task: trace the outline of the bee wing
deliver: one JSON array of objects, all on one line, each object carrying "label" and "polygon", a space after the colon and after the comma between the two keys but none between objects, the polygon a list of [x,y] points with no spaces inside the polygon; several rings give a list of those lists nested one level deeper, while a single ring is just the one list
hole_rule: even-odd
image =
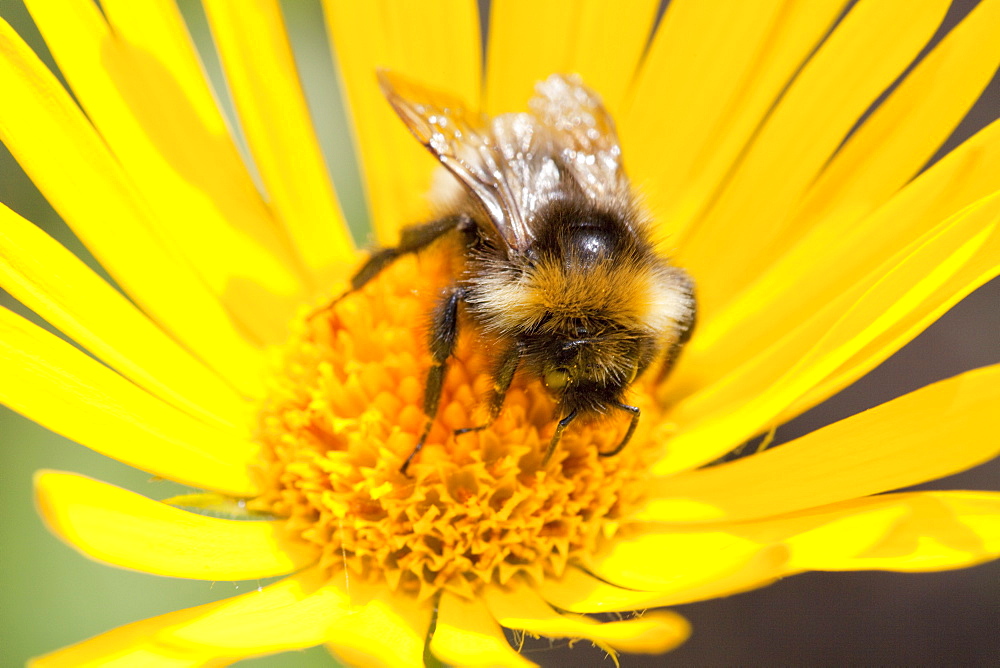
[{"label": "bee wing", "polygon": [[378,78],[382,91],[393,108],[414,135],[482,204],[499,238],[513,251],[524,251],[530,244],[532,236],[523,207],[519,203],[519,193],[523,193],[528,182],[521,182],[518,174],[526,175],[530,171],[512,166],[505,156],[512,156],[516,153],[509,144],[523,139],[522,133],[499,140],[486,118],[469,112],[460,101],[449,96],[428,90],[390,71],[379,70]]},{"label": "bee wing", "polygon": [[621,149],[613,120],[596,93],[584,85],[578,75],[554,75],[536,85],[536,96],[530,100],[529,106],[542,125],[550,128],[564,169],[570,172],[583,191],[592,199],[600,201],[609,196],[628,196],[629,186],[622,164]]}]

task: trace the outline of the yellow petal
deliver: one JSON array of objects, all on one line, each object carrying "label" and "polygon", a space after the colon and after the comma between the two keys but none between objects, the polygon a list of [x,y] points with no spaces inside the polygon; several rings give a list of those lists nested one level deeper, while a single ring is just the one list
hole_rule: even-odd
[{"label": "yellow petal", "polygon": [[925,57],[839,150],[788,222],[784,234],[757,260],[765,267],[770,265],[793,245],[802,232],[813,234],[825,223],[831,226],[831,235],[843,230],[856,220],[872,212],[916,175],[950,135],[990,81],[1000,64],[1000,2],[990,0],[980,4]]},{"label": "yellow petal", "polygon": [[787,573],[788,550],[783,545],[763,548],[749,561],[737,570],[704,582],[692,583],[690,587],[665,591],[648,591],[623,588],[599,579],[578,569],[569,569],[560,580],[548,579],[539,587],[539,593],[556,608],[579,613],[619,612],[682,604],[730,595],[766,586]]},{"label": "yellow petal", "polygon": [[177,652],[169,648],[164,648],[128,637],[122,639],[118,632],[133,626],[129,625],[81,643],[29,661],[28,666],[35,668],[88,668],[92,667],[109,668],[132,668],[139,665],[145,668],[210,668],[216,666],[227,666],[232,662],[224,659],[213,661],[210,657]]},{"label": "yellow petal", "polygon": [[297,649],[319,644],[339,618],[337,611],[343,609],[342,602],[328,586],[324,588],[316,572],[310,570],[261,589],[236,597],[158,616],[127,625],[37,659],[33,665],[45,668],[109,665],[126,667],[137,666],[223,666],[248,656],[286,649]]},{"label": "yellow petal", "polygon": [[[733,367],[733,360],[745,359],[748,354],[815,311],[815,305],[828,303],[853,283],[877,270],[888,258],[962,209],[1000,190],[1000,122],[995,122],[979,132],[915,179],[871,215],[857,220],[839,218],[817,229],[769,267],[767,273],[743,292],[720,313],[699,323],[698,335],[684,351],[712,349],[710,359],[698,360],[711,366],[714,359],[722,358],[718,369],[712,367],[711,376]],[[758,317],[762,309],[775,316],[762,323]],[[756,326],[750,329],[746,324],[751,316]]]},{"label": "yellow petal", "polygon": [[1000,554],[1000,494],[993,492],[921,492],[887,495],[873,498],[870,503],[906,510],[905,516],[870,549],[850,555],[831,554],[824,550],[815,550],[808,554],[799,554],[794,561],[795,566],[812,570],[862,570],[873,569],[914,572],[933,571],[966,567],[997,558]]},{"label": "yellow petal", "polygon": [[0,393],[0,402],[44,426],[96,451],[150,472],[179,482],[240,496],[254,496],[257,492],[257,483],[250,475],[249,466],[255,461],[259,447],[249,441],[248,436],[232,429],[213,428],[162,402],[62,340],[5,309],[0,309]]},{"label": "yellow petal", "polygon": [[138,309],[56,241],[0,203],[0,286],[61,331],[137,384],[192,415],[231,427],[244,420],[245,404],[234,391],[152,323]]},{"label": "yellow petal", "polygon": [[595,557],[587,566],[589,572],[621,587],[649,591],[670,591],[684,589],[710,582],[739,571],[755,558],[761,549],[761,544],[750,539],[744,538],[724,527],[692,528],[672,525],[668,528],[648,527],[635,537],[615,540],[607,552]]},{"label": "yellow petal", "polygon": [[[812,312],[778,338],[766,344],[740,365],[680,402],[670,416],[681,425],[681,432],[671,441],[670,455],[658,464],[657,474],[683,470],[713,459],[723,451],[776,424],[791,405],[801,405],[801,398],[832,375],[843,374],[843,365],[875,342],[887,353],[889,344],[901,345],[952,303],[1000,271],[1000,192],[970,206],[940,223],[937,227],[912,241],[895,255],[831,299],[813,306]],[[704,359],[703,341],[694,344],[688,365]],[[681,368],[676,389],[691,381]]]},{"label": "yellow petal", "polygon": [[323,569],[313,568],[294,575],[269,586],[229,600],[186,623],[174,625],[156,634],[159,641],[199,652],[211,651],[218,656],[246,656],[315,646],[335,637],[339,622],[356,611],[348,595],[337,586],[327,583]]},{"label": "yellow petal", "polygon": [[533,590],[524,586],[511,592],[492,587],[484,591],[484,599],[491,614],[503,627],[521,630],[536,636],[559,637],[574,639],[587,639],[602,647],[623,652],[659,654],[669,651],[684,642],[690,634],[690,626],[684,618],[672,612],[661,611],[640,615],[630,619],[602,623],[583,616],[558,613]]},{"label": "yellow petal", "polygon": [[536,83],[555,73],[578,73],[587,85],[600,93],[606,107],[616,117],[648,39],[659,3],[653,0],[639,0],[617,4],[596,0],[561,0],[546,2],[527,0],[500,0],[491,4],[487,61],[486,112],[492,115],[526,109]]},{"label": "yellow petal", "polygon": [[432,607],[405,595],[395,595],[383,587],[374,587],[350,579],[343,586],[356,606],[363,601],[367,601],[361,609],[338,621],[335,631],[328,640],[328,649],[349,665],[409,668],[423,663],[425,641],[431,621]]},{"label": "yellow petal", "polygon": [[226,661],[213,661],[210,654],[179,651],[175,648],[167,647],[150,640],[158,629],[200,613],[220,604],[213,603],[202,607],[183,610],[122,626],[84,641],[34,659],[28,664],[33,668],[88,668],[95,667],[131,668],[135,666],[154,668],[169,668],[204,667],[228,665]]},{"label": "yellow petal", "polygon": [[427,151],[414,140],[385,100],[377,85],[376,68],[390,68],[432,89],[446,91],[476,108],[479,102],[481,62],[477,4],[468,0],[445,0],[429,3],[418,0],[403,0],[393,3],[359,2],[352,0],[324,0],[328,28],[354,126],[369,209],[378,241],[385,245],[394,244],[400,227],[424,221],[431,211],[426,198],[437,163]]},{"label": "yellow petal", "polygon": [[994,437],[1000,427],[1000,416],[995,409],[1000,397],[1000,365],[970,372],[936,383],[811,433],[786,445],[730,463],[659,480],[639,517],[664,521],[744,520],[808,508],[903,487],[964,470],[995,457],[1000,451],[1000,442]]},{"label": "yellow petal", "polygon": [[[788,550],[788,559],[784,567],[785,575],[810,570],[847,570],[878,569],[908,571],[939,570],[969,566],[997,557],[1000,552],[1000,524],[996,521],[1000,507],[1000,494],[993,492],[917,492],[873,496],[755,521],[745,521],[708,525],[715,530],[726,532],[761,545],[783,545]],[[668,532],[670,528],[662,526],[655,531]],[[660,554],[661,564],[671,556]]]},{"label": "yellow petal", "polygon": [[0,138],[46,197],[127,293],[149,314],[205,361],[248,394],[260,394],[262,358],[188,264],[174,256],[152,230],[152,215],[115,157],[56,79],[6,23],[0,22],[0,89],[17,104],[0,104]]},{"label": "yellow petal", "polygon": [[[282,341],[283,330],[272,317],[275,312],[291,313],[301,297],[302,282],[286,240],[276,232],[270,213],[257,193],[216,110],[206,108],[212,102],[203,81],[192,81],[201,76],[188,43],[179,46],[187,51],[164,63],[152,48],[170,38],[187,40],[179,13],[161,3],[149,6],[141,33],[113,31],[96,5],[88,0],[49,2],[30,0],[26,4],[60,68],[88,116],[146,204],[158,236],[179,256],[186,258],[195,271],[238,320],[263,341]],[[252,301],[235,289],[252,285],[256,292]],[[266,295],[274,302],[265,311],[259,304]]]},{"label": "yellow petal", "polygon": [[[616,543],[607,554],[596,556],[592,569],[596,577],[573,568],[560,580],[548,580],[541,586],[540,594],[556,607],[577,612],[615,611],[681,604],[744,591],[805,570],[847,570],[878,569],[914,571],[964,567],[995,558],[1000,554],[1000,524],[996,520],[1000,503],[1000,494],[985,492],[933,492],[874,496],[756,521],[713,523],[701,528],[664,524],[646,525],[634,539]],[[724,551],[741,552],[728,573],[721,570],[713,577],[690,577],[700,569],[683,550],[689,546],[705,560],[719,559],[711,554],[712,540]],[[744,548],[733,550],[725,542],[735,545],[756,545],[756,553],[749,559],[742,559]]]},{"label": "yellow petal", "polygon": [[588,571],[607,584],[636,591],[660,592],[655,605],[678,604],[713,596],[725,595],[765,584],[776,578],[806,569],[805,563],[817,553],[829,563],[852,558],[875,545],[890,532],[907,512],[895,505],[874,503],[860,506],[848,504],[755,522],[713,523],[703,527],[658,523],[639,526],[635,538],[615,542],[607,553],[596,556]]},{"label": "yellow petal", "polygon": [[441,597],[438,608],[437,623],[430,641],[430,651],[440,660],[454,665],[465,666],[532,666],[537,665],[520,656],[508,643],[501,629],[482,601],[466,601],[445,592]]},{"label": "yellow petal", "polygon": [[[812,0],[808,3],[749,0],[728,4],[723,12],[717,4],[698,0],[672,0],[641,67],[634,92],[619,123],[626,165],[665,234],[675,234],[707,203],[760,126],[791,77],[832,26],[844,6],[843,0]],[[670,236],[666,240],[673,245],[677,238]]]},{"label": "yellow petal", "polygon": [[74,474],[41,471],[36,477],[37,506],[51,530],[84,554],[123,567],[159,575],[209,580],[245,580],[280,575],[303,567],[316,560],[317,555],[288,534],[283,521],[257,522],[220,519],[183,511],[123,489]]},{"label": "yellow petal", "polygon": [[276,215],[290,235],[295,247],[313,278],[321,287],[344,276],[344,267],[355,261],[353,244],[334,192],[312,125],[278,2],[271,0],[246,1],[211,0],[204,5],[245,135]]},{"label": "yellow petal", "polygon": [[775,240],[788,233],[786,219],[863,113],[908,65],[935,32],[950,3],[946,0],[878,0],[858,3],[799,72],[730,173],[722,189],[677,240],[677,262],[699,280],[699,309],[707,315],[760,271],[760,257]]},{"label": "yellow petal", "polygon": [[947,280],[925,298],[918,308],[914,308],[856,352],[825,379],[789,405],[778,417],[777,421],[786,421],[819,403],[863,376],[915,338],[921,332],[967,295],[996,276],[1000,268],[994,259],[1000,251],[1000,236],[994,232],[989,242],[977,250],[976,255],[962,270]]},{"label": "yellow petal", "polygon": [[[993,73],[998,52],[989,36],[998,29],[997,3],[980,4],[918,67],[843,147],[796,215],[811,226],[809,233],[784,255],[765,262],[765,275],[734,297],[721,313],[700,319],[697,338],[686,351],[686,357],[698,357],[697,367],[705,380],[730,371],[737,364],[773,342],[814,313],[816,304],[828,303],[852,283],[878,267],[890,255],[951,214],[1000,188],[1000,126],[982,132],[914,181],[878,213],[864,218],[910,176],[921,158],[954,123],[954,117],[985,78]],[[868,368],[853,364],[862,374],[879,361],[872,356]],[[825,391],[825,397],[851,380],[847,379]],[[766,320],[759,319],[761,311],[770,314]]]}]

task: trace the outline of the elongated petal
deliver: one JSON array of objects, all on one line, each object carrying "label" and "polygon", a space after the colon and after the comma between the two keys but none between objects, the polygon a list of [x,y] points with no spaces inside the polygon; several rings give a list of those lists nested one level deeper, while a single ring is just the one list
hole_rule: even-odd
[{"label": "elongated petal", "polygon": [[213,651],[217,655],[246,656],[315,646],[335,636],[338,622],[356,611],[349,596],[340,588],[327,582],[322,568],[313,568],[294,575],[262,589],[234,598],[188,622],[165,629],[157,634],[159,640],[195,651]]},{"label": "elongated petal", "polygon": [[87,665],[146,665],[143,660],[154,666],[193,665],[217,666],[228,665],[239,658],[289,649],[299,649],[319,644],[348,609],[345,599],[335,588],[323,586],[322,577],[314,570],[308,570],[259,590],[226,600],[169,613],[117,628],[99,636],[40,658],[34,664],[46,668]]},{"label": "elongated petal", "polygon": [[413,138],[391,109],[378,88],[375,74],[377,67],[393,69],[434,90],[444,90],[475,107],[479,101],[481,62],[477,4],[468,0],[447,0],[431,3],[413,0],[392,3],[358,2],[354,0],[324,0],[328,28],[353,121],[369,208],[378,241],[383,244],[394,244],[400,227],[424,221],[431,211],[423,194],[428,192],[436,162]]},{"label": "elongated petal", "polygon": [[[862,114],[899,75],[935,32],[950,3],[946,0],[870,0],[857,3],[793,81],[735,167],[720,192],[678,240],[677,261],[695,276],[713,278],[700,282],[699,307],[707,315],[760,271],[760,257],[767,247],[788,230],[783,223]],[[898,20],[905,11],[906,21]]]},{"label": "elongated petal", "polygon": [[[932,151],[979,86],[993,74],[1000,49],[992,37],[998,26],[996,2],[980,4],[967,19],[934,50],[856,133],[834,159],[796,214],[811,230],[782,257],[772,257],[763,276],[732,299],[721,313],[700,320],[698,336],[686,354],[697,356],[703,377],[724,374],[814,313],[816,303],[825,303],[884,261],[886,257],[956,211],[1000,188],[998,153],[1000,128],[983,131],[920,177],[876,215],[865,218],[916,171],[922,158]],[[700,351],[710,348],[712,353],[701,359]],[[757,315],[763,311],[770,315],[762,322]]]},{"label": "elongated petal", "polygon": [[119,163],[57,80],[6,23],[0,23],[0,85],[8,99],[16,99],[19,103],[0,105],[0,138],[57,211],[69,223],[113,277],[141,307],[205,361],[248,394],[259,394],[262,360],[259,352],[247,339],[216,298],[187,264],[174,257],[152,230],[152,216]]},{"label": "elongated petal", "polygon": [[350,580],[343,586],[353,602],[367,601],[361,609],[339,620],[335,631],[328,639],[328,646],[331,651],[350,665],[408,668],[423,663],[425,639],[430,626],[432,607],[425,602],[418,602],[412,597],[395,595],[381,587],[377,588]]},{"label": "elongated petal", "polygon": [[983,91],[1000,65],[1000,2],[990,0],[980,4],[925,57],[840,149],[788,221],[778,239],[757,260],[764,267],[770,266],[806,232],[816,234],[821,226],[828,225],[832,234],[842,231],[886,201],[917,174],[945,141]]},{"label": "elongated petal", "polygon": [[[687,589],[717,580],[739,571],[755,559],[762,548],[761,543],[744,537],[723,527],[689,528],[673,525],[663,529],[653,525],[645,526],[641,535],[615,540],[606,553],[594,558],[587,566],[591,573],[621,587],[647,591],[670,591]],[[669,562],[669,568],[662,567]]]},{"label": "elongated petal", "polygon": [[[878,569],[911,571],[959,568],[997,557],[1000,550],[1000,532],[995,521],[999,494],[982,492],[901,493],[857,499],[810,510],[751,521],[712,523],[699,527],[664,524],[646,525],[634,539],[617,543],[608,553],[597,557],[592,569],[599,578],[572,568],[560,581],[546,581],[539,592],[556,607],[577,612],[615,611],[680,604],[731,594],[762,586],[776,579],[807,570],[845,570]],[[756,543],[758,552],[727,573],[719,572],[715,577],[693,578],[683,572],[665,573],[662,564],[677,559],[677,550],[690,544],[708,560],[714,557],[696,547],[699,535],[719,542],[725,535],[732,544]]]},{"label": "elongated petal", "polygon": [[[212,102],[192,80],[198,73],[193,64],[174,59],[175,71],[169,71],[146,41],[146,35],[113,32],[97,6],[88,0],[58,0],[54,2],[29,1],[27,5],[62,71],[88,116],[145,203],[158,237],[178,256],[187,258],[194,270],[239,322],[268,343],[284,338],[271,317],[284,299],[283,310],[290,314],[303,288],[286,240],[277,232],[269,213],[249,179],[222,120],[206,106]],[[153,7],[147,21],[159,19],[165,27],[180,22],[180,16],[161,5]],[[162,34],[183,31],[182,24],[150,31],[153,43],[162,42]],[[268,294],[276,302],[263,311],[257,302]],[[175,70],[185,70],[181,80],[192,94],[190,99],[180,87]],[[247,284],[257,288],[253,298],[235,288]]]},{"label": "elongated petal", "polygon": [[[928,326],[946,313],[945,312],[978,287],[984,285],[998,274],[997,262],[973,262],[967,271],[963,271],[952,277],[926,298],[920,308],[911,310],[841,364],[837,370],[789,405],[778,417],[778,421],[786,421],[823,401],[867,373],[911,341]],[[1000,252],[1000,240],[995,236],[976,253],[979,259],[986,259]]]},{"label": "elongated petal", "polygon": [[245,404],[232,389],[168,337],[126,299],[56,241],[0,203],[0,286],[53,325],[139,385],[185,411],[231,427],[244,419]]},{"label": "elongated petal", "polygon": [[[728,570],[719,569],[719,574],[724,576],[740,572],[764,550],[779,549],[785,556],[771,576],[797,572],[806,568],[805,564],[817,558],[829,564],[854,558],[881,543],[910,513],[909,508],[894,499],[894,494],[826,506],[797,513],[741,522],[714,522],[692,525],[658,522],[638,526],[635,537],[612,545],[607,554],[597,557],[591,569],[595,575],[619,586],[645,590],[685,592],[705,584],[713,584],[714,577],[706,576],[698,561],[731,562]],[[684,560],[665,573],[662,564],[667,561],[674,564],[681,549],[688,549]],[[719,556],[713,553],[713,543],[728,555]]]},{"label": "elongated petal", "polygon": [[[129,639],[121,643],[115,643],[116,638],[101,636],[90,641],[30,661],[28,665],[37,668],[56,668],[64,666],[68,668],[78,668],[82,666],[100,666],[104,668],[130,668],[136,666],[147,668],[187,668],[220,666],[229,665],[229,661],[214,662],[207,657],[186,655],[182,656],[171,650]],[[119,650],[112,647],[112,643],[127,645]]]},{"label": "elongated petal", "polygon": [[485,111],[492,115],[526,109],[536,83],[555,73],[575,73],[580,75],[587,85],[600,93],[605,105],[616,117],[649,37],[658,3],[650,0],[640,0],[621,5],[595,0],[560,0],[541,3],[530,0],[500,0],[491,4],[488,49]]},{"label": "elongated petal", "polygon": [[578,569],[569,569],[560,580],[546,580],[539,588],[539,592],[545,600],[560,609],[578,613],[619,612],[682,604],[735,594],[768,585],[787,573],[788,550],[783,546],[777,545],[761,549],[751,560],[732,572],[704,582],[691,583],[691,586],[667,591],[649,591],[626,588],[609,583]]},{"label": "elongated petal", "polygon": [[[744,359],[764,341],[773,340],[775,331],[784,330],[815,310],[815,305],[826,303],[852,284],[875,270],[900,249],[962,209],[1000,190],[1000,122],[994,122],[979,132],[915,179],[871,215],[855,221],[832,221],[804,238],[769,268],[768,272],[717,315],[699,323],[698,337],[691,345],[696,349],[712,347],[712,358],[722,358],[719,369],[732,369],[734,359]],[[762,307],[774,313],[779,324],[773,329],[764,323],[760,337],[744,325],[751,311],[756,315]],[[705,360],[714,375],[717,371],[710,360]]]},{"label": "elongated petal", "polygon": [[887,495],[871,499],[871,503],[907,510],[906,514],[878,543],[867,550],[852,555],[830,554],[828,550],[817,549],[808,553],[800,552],[793,561],[793,566],[814,570],[864,570],[871,569],[916,572],[961,568],[996,559],[1000,554],[1000,524],[996,521],[1000,510],[1000,494],[993,492],[922,492]]},{"label": "elongated petal", "polygon": [[522,630],[534,635],[589,640],[600,646],[614,650],[633,653],[660,653],[667,652],[683,642],[690,634],[690,625],[679,615],[665,611],[654,612],[619,621],[601,623],[586,617],[558,613],[532,589],[526,587],[510,592],[491,587],[483,595],[491,615],[504,627]]},{"label": "elongated petal", "polygon": [[231,661],[213,661],[213,653],[187,651],[156,642],[155,635],[159,630],[196,617],[220,606],[223,602],[216,602],[193,608],[185,609],[118,627],[108,632],[32,660],[29,665],[35,668],[79,668],[83,666],[110,666],[116,668],[130,668],[134,666],[149,666],[153,668],[180,668],[200,666],[206,667],[228,665]]},{"label": "elongated petal", "polygon": [[1000,365],[969,372],[926,387],[816,431],[783,446],[727,464],[661,479],[641,517],[670,521],[743,520],[803,509],[903,487],[957,472],[995,457],[1000,451],[1000,442],[994,437],[1000,427],[1000,418],[994,408],[1000,398]]},{"label": "elongated petal", "polygon": [[[913,335],[958,299],[1000,271],[1000,194],[985,198],[942,222],[933,230],[917,238],[876,269],[838,295],[814,309],[814,313],[714,383],[682,400],[671,415],[683,428],[672,441],[669,456],[658,464],[657,473],[687,469],[704,462],[773,425],[808,393],[832,375],[842,374],[844,364],[873,345],[885,347],[894,341],[902,345],[906,333]],[[689,381],[681,368],[677,384]],[[694,351],[691,363],[702,356]]]},{"label": "elongated petal", "polygon": [[532,666],[537,665],[520,656],[508,643],[501,629],[482,601],[466,601],[445,592],[439,603],[437,623],[430,642],[430,650],[440,660],[454,665],[469,666]]},{"label": "elongated petal", "polygon": [[[1000,552],[1000,529],[995,521],[1000,494],[977,492],[934,492],[875,496],[755,521],[712,523],[699,527],[664,524],[646,525],[634,539],[612,547],[610,552],[597,558],[593,571],[601,580],[587,580],[591,576],[578,573],[571,575],[568,582],[545,587],[542,594],[555,604],[577,611],[593,610],[609,604],[619,610],[630,603],[641,605],[674,605],[732,593],[806,570],[850,570],[873,569],[912,571],[960,568],[996,558]],[[699,535],[728,535],[731,540],[756,543],[760,553],[732,572],[700,583],[682,573],[675,577],[663,573],[662,563],[675,562],[677,549]],[[682,565],[670,570],[687,570]]]},{"label": "elongated petal", "polygon": [[314,279],[323,288],[328,281],[344,277],[345,267],[354,262],[354,249],[321,154],[298,77],[279,4],[272,0],[245,2],[234,0],[211,0],[205,7],[246,137],[273,207]]},{"label": "elongated petal", "polygon": [[243,580],[281,575],[306,566],[317,559],[316,552],[293,539],[282,521],[256,522],[221,519],[187,512],[111,485],[73,474],[42,472],[36,476],[37,505],[52,531],[88,556],[123,567],[159,575],[210,580]]},{"label": "elongated petal", "polygon": [[846,4],[843,0],[818,0],[810,2],[754,0],[731,3],[721,12],[718,5],[700,0],[672,0],[640,69],[635,88],[620,123],[624,155],[630,172],[671,245],[676,235],[708,202],[753,137],[792,76],[832,26]]},{"label": "elongated petal", "polygon": [[233,429],[213,428],[162,402],[60,339],[5,309],[0,309],[0,364],[4,372],[0,376],[0,402],[48,428],[97,451],[160,476],[180,482],[240,496],[253,496],[257,491],[257,482],[250,476],[249,467],[257,455],[258,447],[250,442],[248,436]]}]

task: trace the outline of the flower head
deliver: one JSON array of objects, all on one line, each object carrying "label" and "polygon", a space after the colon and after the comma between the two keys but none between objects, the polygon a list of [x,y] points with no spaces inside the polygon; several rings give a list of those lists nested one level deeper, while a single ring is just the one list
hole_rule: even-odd
[{"label": "flower head", "polygon": [[[436,297],[455,275],[449,247],[404,255],[368,284],[338,300],[359,262],[317,147],[277,3],[204,2],[260,186],[256,186],[206,83],[178,12],[170,3],[69,2],[61,9],[40,0],[27,3],[80,107],[5,23],[0,30],[0,83],[17,103],[0,107],[0,138],[130,299],[120,294],[49,237],[5,207],[0,210],[0,285],[90,353],[91,357],[10,311],[0,311],[1,400],[34,420],[109,456],[205,492],[159,501],[70,473],[44,472],[37,477],[39,508],[54,531],[90,557],[151,573],[208,580],[288,577],[232,599],[137,622],[40,659],[42,666],[105,659],[210,664],[322,643],[349,664],[413,665],[432,658],[457,665],[527,665],[501,629],[537,636],[589,640],[610,652],[663,652],[684,641],[688,624],[674,612],[635,612],[735,593],[807,570],[937,570],[977,564],[1000,554],[1000,495],[986,492],[887,492],[973,466],[995,456],[999,368],[988,367],[935,384],[776,448],[721,465],[719,458],[814,406],[863,375],[1000,269],[1000,125],[989,126],[924,170],[998,67],[1000,2],[985,0],[891,88],[933,34],[949,3],[910,3],[908,21],[899,23],[891,3],[778,3],[736,19],[700,2],[673,1],[657,25],[655,7],[561,9],[536,3],[493,3],[484,81],[475,3],[377,5],[329,0],[324,6],[341,79],[350,106],[375,235],[390,246],[404,225],[426,219],[434,161],[406,132],[376,87],[375,69],[388,66],[495,114],[523,109],[534,83],[557,71],[576,72],[600,94],[619,127],[625,164],[670,254],[698,282],[699,326],[671,377],[641,376],[628,395],[644,416],[626,449],[608,458],[628,426],[614,421],[572,425],[547,460],[555,407],[540,378],[516,375],[498,419],[482,431],[454,434],[482,421],[482,396],[490,390],[493,352],[473,327],[459,337],[425,446],[406,472],[400,469],[424,430],[425,380],[432,362],[424,323]],[[249,522],[198,513],[238,508]],[[585,615],[622,612],[613,622]]]}]

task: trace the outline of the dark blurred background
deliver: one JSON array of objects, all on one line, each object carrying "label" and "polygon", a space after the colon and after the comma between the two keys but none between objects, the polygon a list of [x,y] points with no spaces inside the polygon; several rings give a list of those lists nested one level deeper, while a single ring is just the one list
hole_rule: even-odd
[{"label": "dark blurred background", "polygon": [[[728,598],[677,607],[693,624],[693,637],[677,651],[659,657],[622,656],[622,666],[859,665],[1000,666],[1000,561],[968,569],[932,574],[862,573],[813,573],[791,577],[768,588]],[[258,586],[259,582],[203,582],[168,579],[120,570],[87,560],[48,534],[32,506],[31,476],[43,467],[75,471],[162,499],[183,490],[63,439],[0,407],[0,649],[0,666],[15,666],[34,656],[138,619],[238,594]],[[995,281],[970,296],[908,346],[855,385],[777,431],[779,443],[922,386],[972,368],[1000,362],[1000,281]],[[285,0],[286,14],[311,103],[325,152],[348,216],[359,230],[365,227],[365,212],[343,127],[342,109],[335,87],[318,3]],[[89,257],[0,146],[0,200],[50,232],[85,258]],[[615,665],[603,652],[579,642],[570,652],[565,641],[535,641],[524,646],[527,658],[546,666]],[[920,487],[924,489],[1000,489],[1000,460]],[[948,144],[954,145],[1000,115],[1000,77],[996,79]],[[52,62],[20,0],[0,0],[0,15],[30,41],[52,67]],[[179,3],[205,56],[206,68],[217,84],[221,81],[201,10],[192,0]],[[332,661],[323,649],[315,649],[244,662],[249,666],[332,666]],[[973,0],[956,1],[946,23],[952,24],[977,4]],[[8,296],[0,294],[0,303],[16,308]]]}]

